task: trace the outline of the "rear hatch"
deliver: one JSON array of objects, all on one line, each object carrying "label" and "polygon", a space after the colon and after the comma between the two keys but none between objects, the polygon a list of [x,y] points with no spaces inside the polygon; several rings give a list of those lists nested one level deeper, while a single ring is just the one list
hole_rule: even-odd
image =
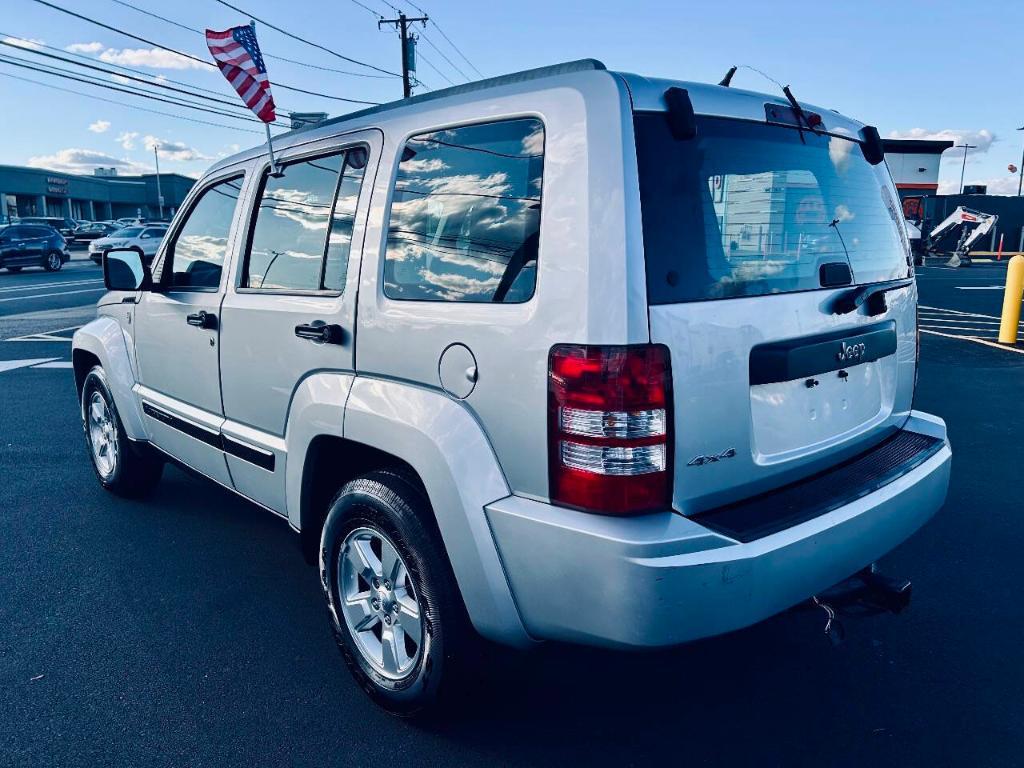
[{"label": "rear hatch", "polygon": [[802,479],[871,448],[901,427],[911,408],[916,372],[916,288],[897,194],[885,164],[871,165],[850,128],[830,125],[827,112],[819,129],[809,131],[789,108],[770,101],[759,120],[696,115],[696,136],[680,139],[664,109],[634,112],[651,340],[669,347],[673,374],[674,440],[674,508],[690,515]]}]

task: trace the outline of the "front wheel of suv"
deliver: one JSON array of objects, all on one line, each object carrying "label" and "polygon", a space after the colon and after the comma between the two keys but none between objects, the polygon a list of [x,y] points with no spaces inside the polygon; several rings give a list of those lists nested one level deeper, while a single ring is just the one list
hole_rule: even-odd
[{"label": "front wheel of suv", "polygon": [[333,631],[347,666],[363,689],[379,704],[395,714],[415,715],[436,703],[455,682],[455,672],[463,664],[471,634],[453,574],[432,521],[430,505],[420,486],[402,474],[380,471],[348,483],[332,500],[322,534],[320,557],[321,578]]},{"label": "front wheel of suv", "polygon": [[88,372],[82,388],[81,411],[86,442],[95,474],[103,487],[120,496],[138,498],[148,495],[158,483],[163,471],[163,460],[147,445],[134,444],[127,436],[115,405],[102,367],[96,365]]},{"label": "front wheel of suv", "polygon": [[54,250],[47,254],[46,258],[43,265],[45,270],[49,272],[55,272],[60,270],[63,265],[63,255],[58,251]]}]

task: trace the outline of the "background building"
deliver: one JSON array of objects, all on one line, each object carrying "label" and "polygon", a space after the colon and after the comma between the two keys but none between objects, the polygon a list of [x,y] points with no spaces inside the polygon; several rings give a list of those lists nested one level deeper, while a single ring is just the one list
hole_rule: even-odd
[{"label": "background building", "polygon": [[[0,165],[0,223],[7,223],[13,218],[28,216],[67,216],[74,219],[101,220],[139,216],[154,220],[160,215],[156,173],[133,176],[118,176],[113,169],[100,169],[92,176],[59,173],[43,169]],[[163,218],[171,218],[194,183],[194,179],[178,174],[161,173],[159,185],[163,198]]]}]

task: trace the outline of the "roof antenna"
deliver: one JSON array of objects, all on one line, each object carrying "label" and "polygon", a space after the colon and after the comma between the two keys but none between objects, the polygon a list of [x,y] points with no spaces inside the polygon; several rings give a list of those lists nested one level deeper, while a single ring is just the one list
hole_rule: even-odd
[{"label": "roof antenna", "polygon": [[731,81],[737,70],[737,66],[733,65],[728,71],[724,77],[719,83],[718,85],[724,87],[730,87]]}]

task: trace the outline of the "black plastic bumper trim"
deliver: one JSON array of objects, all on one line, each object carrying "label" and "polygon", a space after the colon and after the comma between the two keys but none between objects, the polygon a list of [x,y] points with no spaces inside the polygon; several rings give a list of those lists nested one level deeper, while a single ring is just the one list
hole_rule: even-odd
[{"label": "black plastic bumper trim", "polygon": [[692,515],[691,519],[712,530],[744,543],[756,540],[808,521],[852,502],[877,490],[913,470],[939,451],[944,444],[943,440],[914,432],[900,431],[870,450],[825,471],[757,497]]}]

